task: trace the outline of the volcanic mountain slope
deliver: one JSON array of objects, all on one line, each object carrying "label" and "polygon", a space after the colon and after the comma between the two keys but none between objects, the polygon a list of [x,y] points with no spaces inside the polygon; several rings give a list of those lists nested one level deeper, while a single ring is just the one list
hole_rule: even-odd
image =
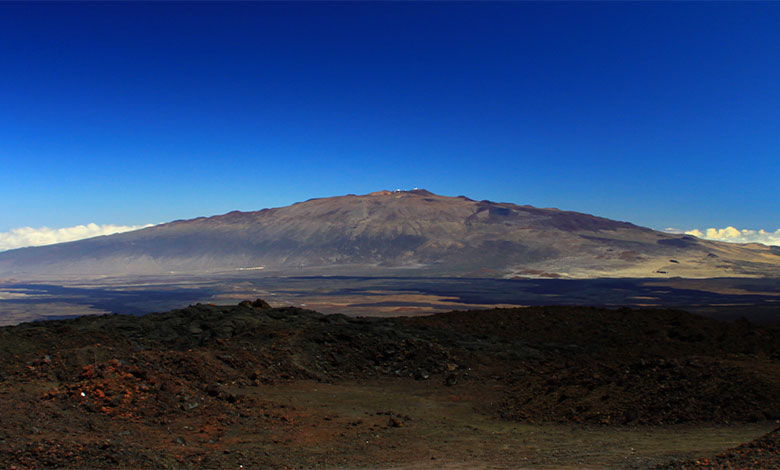
[{"label": "volcanic mountain slope", "polygon": [[0,253],[0,277],[24,279],[181,273],[188,274],[256,270],[281,274],[512,277],[653,277],[780,276],[780,250],[762,245],[737,245],[702,240],[689,236],[664,233],[626,223],[579,213],[456,197],[438,196],[422,189],[315,199],[285,207],[251,212],[233,212],[220,216],[177,221],[131,232],[44,247],[26,248]]}]

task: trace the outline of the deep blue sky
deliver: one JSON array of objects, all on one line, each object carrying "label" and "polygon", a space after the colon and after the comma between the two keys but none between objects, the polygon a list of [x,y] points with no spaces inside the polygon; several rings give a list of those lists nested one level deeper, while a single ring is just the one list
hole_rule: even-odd
[{"label": "deep blue sky", "polygon": [[438,193],[581,211],[658,228],[780,228],[780,3],[244,3],[176,3],[0,3],[0,231],[22,226],[61,227],[84,223],[138,224],[283,205],[309,198],[419,186]]}]

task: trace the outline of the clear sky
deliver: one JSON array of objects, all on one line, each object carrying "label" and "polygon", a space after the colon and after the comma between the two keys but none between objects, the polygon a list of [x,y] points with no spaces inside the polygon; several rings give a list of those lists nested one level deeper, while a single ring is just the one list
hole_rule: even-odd
[{"label": "clear sky", "polygon": [[278,3],[4,3],[0,3],[0,232],[22,227],[69,227],[86,223],[136,225],[284,205],[314,197],[420,187],[436,193],[582,211],[660,229],[724,227],[777,230],[780,220],[780,3]]}]

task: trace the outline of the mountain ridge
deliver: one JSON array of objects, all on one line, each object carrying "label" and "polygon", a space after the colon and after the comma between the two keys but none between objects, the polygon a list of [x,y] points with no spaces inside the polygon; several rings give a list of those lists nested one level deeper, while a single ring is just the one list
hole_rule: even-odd
[{"label": "mountain ridge", "polygon": [[121,275],[208,273],[253,269],[280,275],[301,274],[348,274],[441,276],[591,278],[596,277],[741,277],[780,276],[780,254],[768,247],[739,245],[703,240],[689,235],[664,233],[633,224],[583,213],[484,200],[476,201],[464,196],[440,196],[421,188],[408,191],[379,191],[367,194],[316,198],[286,206],[247,212],[233,211],[220,215],[169,222],[135,231],[48,246],[24,248],[0,253],[0,276],[27,279]]}]

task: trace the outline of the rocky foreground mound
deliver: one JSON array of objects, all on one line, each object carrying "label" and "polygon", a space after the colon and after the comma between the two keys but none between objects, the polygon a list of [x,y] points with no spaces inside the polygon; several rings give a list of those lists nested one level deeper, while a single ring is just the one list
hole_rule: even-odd
[{"label": "rocky foreground mound", "polygon": [[657,466],[655,470],[722,470],[745,469],[780,469],[780,427],[771,432],[757,439],[725,451],[711,458],[705,458],[676,462]]},{"label": "rocky foreground mound", "polygon": [[[425,384],[435,392],[473,401],[481,414],[503,420],[531,423],[580,423],[606,426],[758,422],[780,419],[780,329],[743,322],[723,323],[681,311],[547,307],[442,313],[429,317],[377,319],[327,315],[291,307],[273,308],[260,301],[233,306],[195,305],[184,309],[138,317],[116,315],[32,323],[0,328],[0,460],[18,468],[106,466],[233,467],[238,460],[231,450],[248,428],[275,443],[274,433],[296,420],[296,411],[271,406],[262,395],[280,383],[359,384],[378,380],[396,384]],[[271,446],[262,454],[242,455],[244,462],[279,466]],[[383,426],[401,427],[412,417],[387,413]],[[356,419],[340,434],[345,440],[368,424]]]}]

